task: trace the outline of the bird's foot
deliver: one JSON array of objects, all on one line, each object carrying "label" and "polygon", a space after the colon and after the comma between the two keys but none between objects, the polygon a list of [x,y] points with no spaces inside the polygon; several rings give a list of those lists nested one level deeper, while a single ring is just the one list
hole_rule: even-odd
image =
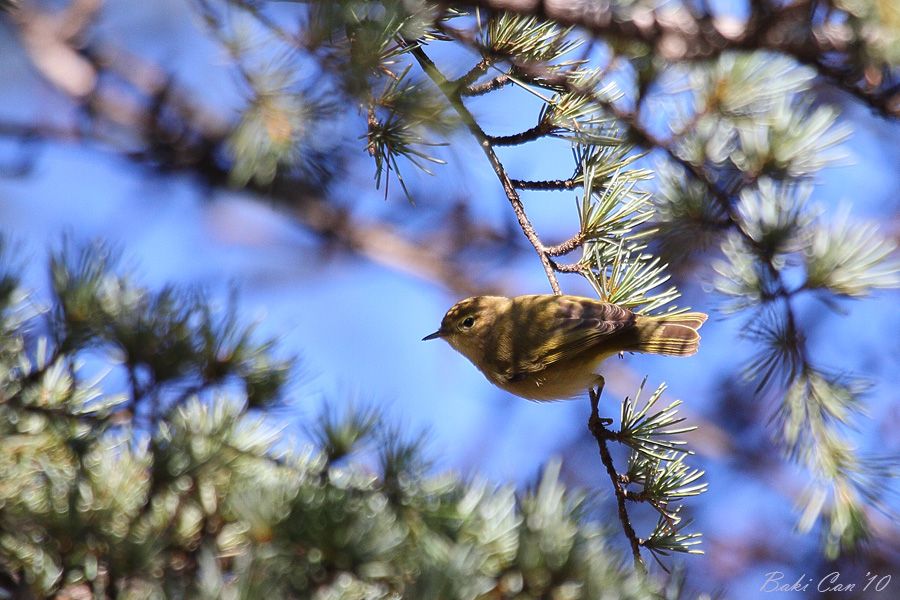
[{"label": "bird's foot", "polygon": [[596,436],[603,436],[604,432],[609,433],[605,428],[613,423],[613,418],[608,418],[600,417],[598,411],[599,401],[605,382],[602,376],[598,376],[596,389],[592,387],[588,389],[591,405],[591,412],[588,423],[589,430]]}]

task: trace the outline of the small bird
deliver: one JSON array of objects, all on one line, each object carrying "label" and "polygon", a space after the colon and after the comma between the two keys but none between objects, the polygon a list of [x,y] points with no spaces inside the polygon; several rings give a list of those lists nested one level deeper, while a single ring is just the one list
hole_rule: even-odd
[{"label": "small bird", "polygon": [[447,311],[438,330],[422,340],[442,338],[474,364],[491,383],[513,394],[530,400],[545,401],[573,398],[598,382],[597,368],[604,359],[624,351],[688,357],[698,351],[700,337],[698,330],[707,319],[707,314],[696,312],[657,316],[639,315],[624,307],[591,298],[567,295],[524,295],[511,298],[499,296],[477,296],[461,300]]}]

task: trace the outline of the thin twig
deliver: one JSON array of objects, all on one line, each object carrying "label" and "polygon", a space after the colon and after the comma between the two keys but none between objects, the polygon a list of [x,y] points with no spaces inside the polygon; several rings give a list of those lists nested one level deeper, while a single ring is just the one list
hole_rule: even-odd
[{"label": "thin twig", "polygon": [[453,86],[459,89],[466,88],[473,86],[481,76],[483,76],[494,63],[493,59],[489,57],[484,57],[465,74],[452,82]]},{"label": "thin twig", "polygon": [[574,189],[582,184],[574,179],[558,180],[528,180],[512,179],[513,186],[521,190],[550,191],[566,191]]},{"label": "thin twig", "polygon": [[563,273],[582,273],[586,271],[585,267],[580,263],[559,263],[555,261],[551,260],[551,264],[556,272]]},{"label": "thin twig", "polygon": [[426,73],[444,94],[478,142],[501,183],[515,214],[520,227],[540,258],[552,290],[557,296],[561,291],[550,258],[545,247],[538,236],[525,212],[524,206],[504,167],[495,152],[489,138],[481,128],[462,100],[458,88],[443,75],[423,49],[417,46],[410,49],[412,55]]},{"label": "thin twig", "polygon": [[599,417],[598,410],[599,401],[605,382],[601,376],[596,390],[589,389],[591,412],[588,423],[588,429],[597,441],[601,459],[613,485],[618,507],[618,516],[625,534],[629,541],[636,569],[640,572],[646,574],[647,570],[640,553],[640,547],[641,543],[635,532],[626,509],[626,501],[628,494],[621,482],[619,475],[616,471],[606,442],[615,437],[615,433],[607,429],[604,424],[604,420]]},{"label": "thin twig", "polygon": [[556,257],[567,254],[582,246],[587,237],[583,232],[579,231],[579,232],[567,240],[558,244],[553,246],[545,247],[545,251],[549,256]]},{"label": "thin twig", "polygon": [[543,138],[552,131],[552,125],[548,119],[543,119],[537,125],[519,133],[503,136],[487,136],[487,138],[493,146],[511,146],[520,145]]},{"label": "thin twig", "polygon": [[503,74],[482,83],[477,83],[461,89],[461,95],[466,96],[480,96],[500,89],[512,83],[512,80],[509,75]]}]

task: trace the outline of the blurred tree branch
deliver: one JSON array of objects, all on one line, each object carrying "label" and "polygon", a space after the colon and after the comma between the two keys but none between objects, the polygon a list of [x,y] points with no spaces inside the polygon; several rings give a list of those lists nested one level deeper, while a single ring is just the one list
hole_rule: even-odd
[{"label": "blurred tree branch", "polygon": [[[783,54],[815,69],[817,73],[884,118],[900,117],[900,83],[896,70],[862,55],[866,40],[856,40],[850,21],[856,16],[839,2],[816,2],[812,0],[799,0],[788,3],[760,0],[747,3],[750,13],[746,19],[714,14],[706,4],[681,3],[665,7],[637,7],[631,12],[619,8],[615,2],[599,3],[589,0],[558,2],[542,0],[466,0],[449,4],[466,5],[533,16],[554,21],[564,26],[576,26],[619,48],[638,43],[640,51],[672,62],[708,60],[728,51],[768,50]],[[895,13],[873,17],[887,20],[886,27],[896,27],[900,16]],[[891,11],[886,2],[884,10]]]},{"label": "blurred tree branch", "polygon": [[[99,2],[74,2],[64,13],[44,13],[32,7],[13,13],[25,39],[33,39],[35,30],[40,32],[41,42],[24,44],[37,70],[87,116],[79,125],[0,122],[0,136],[26,141],[33,140],[80,142],[89,139],[101,142],[135,163],[167,171],[183,171],[199,175],[206,184],[216,187],[229,186],[229,166],[220,159],[232,124],[199,105],[160,68],[121,49],[97,45],[75,47],[74,43],[97,13]],[[392,269],[438,283],[463,295],[490,292],[491,284],[475,282],[460,264],[456,242],[440,245],[415,241],[388,224],[364,219],[321,198],[322,193],[308,180],[286,173],[270,184],[249,181],[248,191],[278,200],[295,219],[326,242],[336,242],[343,248]],[[467,230],[484,243],[506,246],[507,233],[472,225]],[[97,82],[112,79],[129,86],[134,98],[108,90]],[[80,65],[76,70],[56,69],[55,58],[46,52],[71,56],[70,63]]]}]

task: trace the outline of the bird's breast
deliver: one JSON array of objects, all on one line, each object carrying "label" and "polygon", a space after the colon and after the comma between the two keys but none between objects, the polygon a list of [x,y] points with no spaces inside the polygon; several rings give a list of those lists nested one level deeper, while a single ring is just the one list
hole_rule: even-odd
[{"label": "bird's breast", "polygon": [[495,376],[488,375],[488,379],[500,388],[513,394],[530,400],[541,401],[549,401],[569,399],[585,394],[588,388],[596,384],[598,376],[595,371],[596,367],[607,356],[599,356],[589,364],[556,364],[542,370],[511,381]]}]

